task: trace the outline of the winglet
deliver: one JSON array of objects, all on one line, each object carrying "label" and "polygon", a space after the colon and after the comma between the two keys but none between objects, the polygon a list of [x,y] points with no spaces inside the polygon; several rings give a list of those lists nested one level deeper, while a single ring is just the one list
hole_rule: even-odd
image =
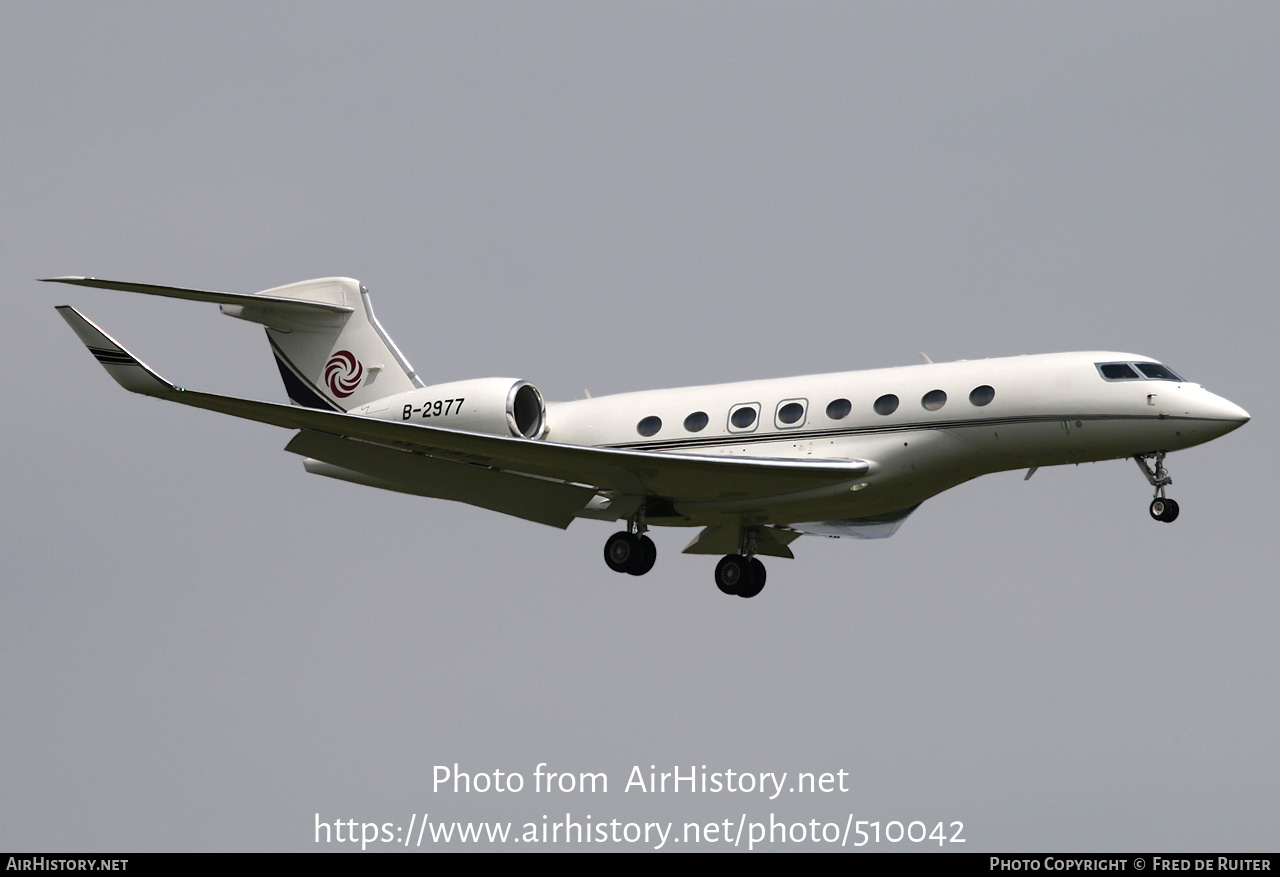
[{"label": "winglet", "polygon": [[56,309],[112,378],[129,391],[152,396],[165,396],[182,390],[164,379],[135,357],[96,325],[70,306],[56,306]]}]

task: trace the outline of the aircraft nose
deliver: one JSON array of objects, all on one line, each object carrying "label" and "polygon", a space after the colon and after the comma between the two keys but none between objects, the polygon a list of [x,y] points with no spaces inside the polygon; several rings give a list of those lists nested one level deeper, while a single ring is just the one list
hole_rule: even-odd
[{"label": "aircraft nose", "polygon": [[1226,399],[1218,396],[1211,396],[1206,407],[1204,414],[1207,418],[1221,422],[1223,427],[1222,434],[1238,428],[1248,422],[1251,418],[1249,414],[1245,409]]}]

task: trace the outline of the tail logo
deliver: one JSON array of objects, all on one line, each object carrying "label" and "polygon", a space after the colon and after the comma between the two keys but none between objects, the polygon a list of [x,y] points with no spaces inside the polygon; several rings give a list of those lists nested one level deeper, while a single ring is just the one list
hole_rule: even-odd
[{"label": "tail logo", "polygon": [[362,365],[350,351],[342,350],[333,354],[324,367],[324,378],[327,386],[334,396],[338,398],[347,398],[356,390],[363,376],[364,369]]}]

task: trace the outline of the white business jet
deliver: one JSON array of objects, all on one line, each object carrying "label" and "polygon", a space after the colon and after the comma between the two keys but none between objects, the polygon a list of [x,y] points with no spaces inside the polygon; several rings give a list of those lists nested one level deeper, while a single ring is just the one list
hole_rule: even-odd
[{"label": "white business jet", "polygon": [[72,307],[59,311],[113,379],[131,391],[298,431],[284,449],[301,456],[306,471],[355,483],[465,503],[565,529],[576,517],[626,523],[604,543],[605,562],[616,572],[642,576],[654,566],[657,550],[645,531],[652,526],[701,527],[684,553],[721,555],[714,581],[723,593],[753,598],[767,578],[759,556],[793,557],[789,544],[802,535],[888,537],[923,500],[985,473],[1053,465],[1132,457],[1155,491],[1148,512],[1156,521],[1173,522],[1179,505],[1167,496],[1166,454],[1218,438],[1248,422],[1248,412],[1147,357],[1120,352],[1076,352],[957,362],[649,391],[550,404],[527,380],[487,378],[426,386],[374,317],[367,290],[355,279],[326,277],[248,295],[70,277],[50,281],[217,303],[225,315],[263,324],[293,406],[190,391],[166,381]]}]

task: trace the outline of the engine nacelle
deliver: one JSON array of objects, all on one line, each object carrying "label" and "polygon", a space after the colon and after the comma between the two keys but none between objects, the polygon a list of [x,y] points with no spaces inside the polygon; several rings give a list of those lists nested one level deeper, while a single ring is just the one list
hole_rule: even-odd
[{"label": "engine nacelle", "polygon": [[485,378],[436,385],[392,395],[355,409],[349,413],[385,419],[402,421],[481,433],[538,439],[546,433],[546,407],[542,394],[534,385],[526,381],[509,378]]}]

